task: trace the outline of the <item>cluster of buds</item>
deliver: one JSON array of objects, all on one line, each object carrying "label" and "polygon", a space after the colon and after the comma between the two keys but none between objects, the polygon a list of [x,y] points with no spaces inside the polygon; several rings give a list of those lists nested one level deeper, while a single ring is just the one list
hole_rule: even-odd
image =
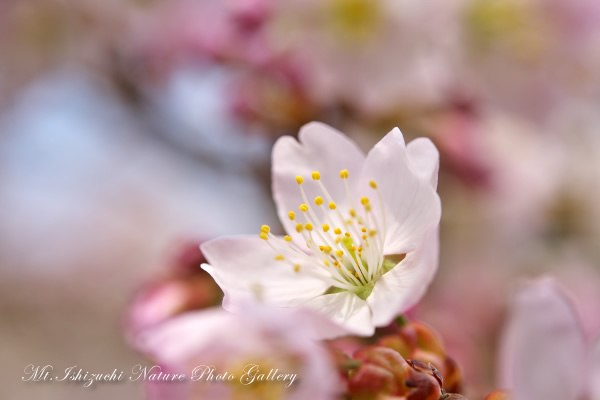
[{"label": "cluster of buds", "polygon": [[459,394],[462,389],[462,377],[458,364],[447,355],[439,337],[432,329],[420,322],[408,322],[402,319],[398,325],[378,339],[375,344],[360,348],[351,356],[337,354],[338,363],[347,387],[347,398],[354,400],[375,400],[392,398],[406,400],[458,400],[466,398]]}]

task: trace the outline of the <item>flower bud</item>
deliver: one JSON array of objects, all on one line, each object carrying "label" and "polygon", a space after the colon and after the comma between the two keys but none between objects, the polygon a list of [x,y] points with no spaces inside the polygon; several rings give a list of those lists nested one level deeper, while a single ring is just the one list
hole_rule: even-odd
[{"label": "flower bud", "polygon": [[485,399],[486,400],[511,400],[511,397],[509,392],[504,390],[496,390],[488,395]]}]

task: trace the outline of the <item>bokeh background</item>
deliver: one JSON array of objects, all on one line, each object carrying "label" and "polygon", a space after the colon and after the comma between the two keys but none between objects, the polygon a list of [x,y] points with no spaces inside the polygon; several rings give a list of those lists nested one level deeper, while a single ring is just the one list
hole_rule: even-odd
[{"label": "bokeh background", "polygon": [[494,387],[497,345],[512,287],[521,279],[546,274],[556,275],[571,292],[589,336],[600,329],[600,114],[600,3],[592,0],[5,0],[0,3],[0,389],[5,399],[143,399],[143,388],[136,384],[101,384],[92,390],[68,383],[38,384],[20,381],[26,364],[53,364],[59,370],[75,365],[92,372],[127,370],[144,359],[128,346],[127,332],[209,303],[216,290],[200,273],[198,243],[224,234],[255,234],[264,222],[281,231],[270,192],[270,148],[279,135],[295,135],[305,122],[324,121],[351,136],[365,151],[396,125],[408,139],[425,135],[434,141],[441,153],[439,192],[443,203],[440,270],[425,299],[410,313],[440,331],[451,355],[463,366],[469,397],[480,398]]}]

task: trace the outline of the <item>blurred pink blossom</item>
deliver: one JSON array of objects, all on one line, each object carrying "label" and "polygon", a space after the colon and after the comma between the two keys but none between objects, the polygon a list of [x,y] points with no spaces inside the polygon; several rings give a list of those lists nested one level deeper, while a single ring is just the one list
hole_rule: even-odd
[{"label": "blurred pink blossom", "polygon": [[[160,364],[162,371],[170,373],[184,373],[191,378],[195,369],[197,377],[205,367],[214,368],[213,375],[227,373],[235,377],[230,381],[213,381],[207,378],[209,372],[196,382],[191,379],[181,382],[153,382],[148,386],[150,398],[155,399],[175,400],[197,398],[216,400],[233,398],[256,399],[324,400],[335,399],[341,388],[337,371],[326,349],[314,341],[316,331],[324,328],[340,333],[341,329],[310,313],[303,311],[291,313],[255,304],[243,306],[237,316],[221,309],[215,309],[185,314],[144,333],[139,337],[138,346]],[[259,373],[268,374],[271,369],[277,369],[279,374],[298,374],[293,382],[285,381],[249,382],[243,379],[252,363],[258,365]]]},{"label": "blurred pink blossom", "polygon": [[588,395],[593,400],[600,399],[598,388],[600,384],[600,353],[597,345],[591,347],[585,338],[581,325],[569,296],[556,281],[550,278],[543,278],[522,286],[517,292],[501,346],[499,379],[501,387],[510,389],[515,400],[578,400]]}]

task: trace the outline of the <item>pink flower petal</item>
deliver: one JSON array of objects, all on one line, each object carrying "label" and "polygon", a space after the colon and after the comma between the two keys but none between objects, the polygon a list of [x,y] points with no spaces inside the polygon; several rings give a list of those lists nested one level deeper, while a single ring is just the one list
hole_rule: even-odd
[{"label": "pink flower petal", "polygon": [[591,364],[592,362],[590,378],[591,398],[593,400],[600,400],[600,338],[597,339],[594,347],[592,351],[592,357]]},{"label": "pink flower petal", "polygon": [[586,368],[585,343],[581,327],[573,307],[555,281],[549,278],[544,278],[524,286],[518,291],[509,321],[503,339],[500,360],[501,387],[513,390],[514,400],[579,400],[583,394],[587,372]]}]

